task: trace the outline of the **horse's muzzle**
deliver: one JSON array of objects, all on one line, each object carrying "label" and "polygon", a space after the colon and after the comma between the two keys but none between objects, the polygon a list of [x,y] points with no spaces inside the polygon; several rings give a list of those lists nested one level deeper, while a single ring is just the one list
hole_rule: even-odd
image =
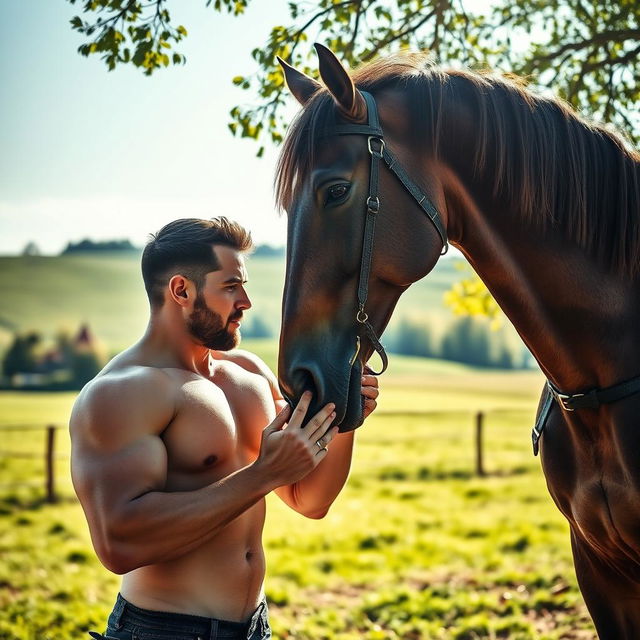
[{"label": "horse's muzzle", "polygon": [[336,348],[336,342],[328,344],[323,340],[312,343],[306,339],[295,347],[283,348],[281,344],[279,367],[279,382],[283,395],[293,409],[304,391],[311,391],[313,395],[305,420],[305,424],[330,401],[336,405],[336,424],[341,432],[353,430],[362,424],[363,416],[363,401],[361,393],[362,367],[358,359],[353,360],[353,352],[355,341],[351,342],[350,349]]}]

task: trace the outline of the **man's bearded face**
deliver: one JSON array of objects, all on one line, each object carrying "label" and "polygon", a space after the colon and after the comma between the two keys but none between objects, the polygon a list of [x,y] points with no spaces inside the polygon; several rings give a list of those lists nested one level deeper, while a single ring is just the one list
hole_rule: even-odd
[{"label": "man's bearded face", "polygon": [[210,349],[222,351],[232,350],[240,343],[240,332],[236,329],[230,329],[228,324],[232,321],[239,321],[243,315],[241,309],[231,314],[225,323],[220,315],[209,308],[206,304],[203,295],[199,291],[194,304],[194,309],[189,318],[187,329],[197,342]]}]

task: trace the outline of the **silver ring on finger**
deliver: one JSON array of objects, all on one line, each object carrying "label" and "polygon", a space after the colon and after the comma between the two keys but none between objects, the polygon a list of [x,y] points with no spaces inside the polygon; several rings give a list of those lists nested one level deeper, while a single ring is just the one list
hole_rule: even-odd
[{"label": "silver ring on finger", "polygon": [[320,452],[323,449],[325,449],[325,446],[321,439],[318,439],[315,444],[317,445]]}]

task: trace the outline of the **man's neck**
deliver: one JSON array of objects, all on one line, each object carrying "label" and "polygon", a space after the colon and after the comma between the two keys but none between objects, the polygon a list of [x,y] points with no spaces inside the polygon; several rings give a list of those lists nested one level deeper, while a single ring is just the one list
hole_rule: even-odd
[{"label": "man's neck", "polygon": [[145,351],[150,358],[157,362],[159,366],[185,369],[204,375],[209,375],[209,349],[195,342],[182,323],[178,322],[173,318],[168,318],[159,313],[151,315],[145,332],[137,346]]}]

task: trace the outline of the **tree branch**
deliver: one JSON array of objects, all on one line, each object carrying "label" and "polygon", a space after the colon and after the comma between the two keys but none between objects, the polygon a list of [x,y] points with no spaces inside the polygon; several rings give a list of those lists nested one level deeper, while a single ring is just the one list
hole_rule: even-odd
[{"label": "tree branch", "polygon": [[305,32],[307,28],[311,26],[317,19],[326,14],[334,10],[338,7],[347,6],[353,4],[359,0],[345,0],[345,1],[334,4],[327,8],[317,13],[294,34],[293,37],[296,42],[292,48],[291,55],[299,41],[300,36]]},{"label": "tree branch", "polygon": [[[378,52],[378,50],[385,47],[408,34],[416,31],[417,29],[434,16],[435,12],[433,11],[428,14],[415,25],[407,28],[403,31],[393,33],[389,36],[381,41],[374,43],[370,52],[362,56],[362,61],[366,62],[372,59]],[[410,17],[413,17],[417,14],[414,14]],[[407,24],[406,20],[404,24]]]},{"label": "tree branch", "polygon": [[352,56],[358,32],[360,19],[362,12],[362,0],[357,1],[358,6],[356,12],[356,17],[351,39],[347,48],[347,51],[350,56]]},{"label": "tree branch", "polygon": [[636,40],[640,39],[640,30],[622,30],[620,31],[612,31],[597,33],[592,38],[578,42],[571,42],[564,45],[555,51],[545,55],[537,56],[534,62],[535,67],[542,63],[549,62],[569,51],[575,51],[587,48],[599,44],[615,41],[627,40],[631,39]]}]

